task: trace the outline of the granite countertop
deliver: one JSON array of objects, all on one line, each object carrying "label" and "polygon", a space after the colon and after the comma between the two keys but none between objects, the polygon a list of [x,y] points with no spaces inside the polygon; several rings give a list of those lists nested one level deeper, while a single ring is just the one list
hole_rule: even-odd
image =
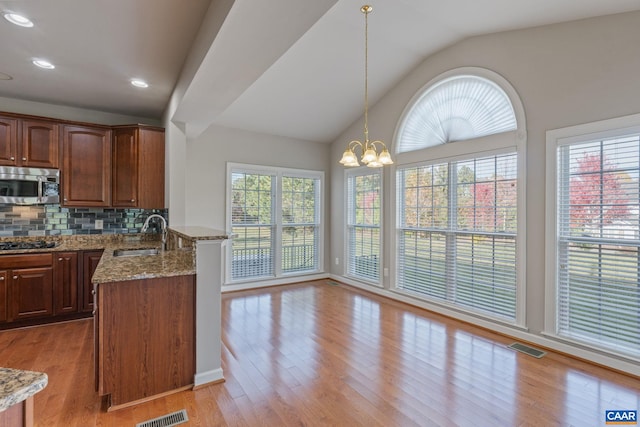
[{"label": "granite countertop", "polygon": [[173,226],[168,228],[171,231],[182,237],[193,240],[225,240],[230,238],[231,236],[225,231],[198,226]]},{"label": "granite countertop", "polygon": [[46,387],[48,380],[47,374],[38,372],[20,370],[0,367],[0,411],[3,411],[14,405],[19,403],[31,397]]},{"label": "granite countertop", "polygon": [[113,254],[116,249],[133,249],[160,248],[160,242],[138,242],[136,243],[125,243],[113,244],[106,247],[92,278],[92,283],[97,284],[102,283],[176,276],[195,274],[194,254],[191,249],[159,250],[157,255],[128,256],[116,257]]}]

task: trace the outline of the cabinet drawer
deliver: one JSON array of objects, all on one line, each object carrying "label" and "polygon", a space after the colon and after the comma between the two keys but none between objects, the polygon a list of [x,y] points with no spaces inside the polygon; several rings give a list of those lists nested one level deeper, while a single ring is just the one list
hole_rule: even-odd
[{"label": "cabinet drawer", "polygon": [[0,255],[0,269],[11,269],[46,266],[52,266],[52,253],[43,253],[41,254],[6,255]]}]

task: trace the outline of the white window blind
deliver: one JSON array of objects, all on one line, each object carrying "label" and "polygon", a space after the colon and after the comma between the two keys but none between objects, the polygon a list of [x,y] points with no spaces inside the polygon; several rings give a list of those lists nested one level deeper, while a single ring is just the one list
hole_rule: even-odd
[{"label": "white window blind", "polygon": [[229,225],[235,237],[231,241],[227,264],[227,281],[236,282],[262,278],[276,278],[285,275],[307,274],[320,271],[322,267],[322,188],[323,174],[319,172],[249,165],[229,164],[228,169],[230,185],[228,189]]},{"label": "white window blind", "polygon": [[281,235],[282,247],[282,273],[292,273],[317,270],[318,266],[319,218],[319,179],[313,178],[293,176],[282,176],[282,231]]},{"label": "white window blind", "polygon": [[636,135],[593,141],[567,143],[558,147],[557,168],[557,305],[556,322],[557,334],[604,350],[640,356],[640,303],[639,212],[640,136]]},{"label": "white window blind", "polygon": [[347,261],[347,274],[358,279],[374,283],[380,283],[380,262],[381,252],[380,248],[381,210],[381,171],[367,171],[349,170],[347,181]]},{"label": "white window blind", "polygon": [[517,154],[512,153],[467,160],[401,168],[397,172],[399,218],[398,222],[397,287],[424,297],[503,319],[516,320],[516,280],[517,182]]}]

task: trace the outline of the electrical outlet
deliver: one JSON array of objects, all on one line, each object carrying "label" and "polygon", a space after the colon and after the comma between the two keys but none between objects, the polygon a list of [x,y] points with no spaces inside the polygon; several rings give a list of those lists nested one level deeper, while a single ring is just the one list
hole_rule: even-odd
[{"label": "electrical outlet", "polygon": [[103,220],[95,220],[95,229],[103,229]]}]

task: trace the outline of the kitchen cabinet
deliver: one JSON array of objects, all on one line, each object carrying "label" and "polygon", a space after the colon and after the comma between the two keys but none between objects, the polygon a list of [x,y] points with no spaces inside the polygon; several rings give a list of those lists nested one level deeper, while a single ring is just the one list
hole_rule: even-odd
[{"label": "kitchen cabinet", "polygon": [[111,183],[111,129],[104,127],[93,127],[64,125],[62,133],[63,154],[62,182],[63,206],[86,207],[110,207]]},{"label": "kitchen cabinet", "polygon": [[101,396],[108,396],[109,410],[114,410],[170,393],[191,388],[195,371],[195,275],[177,276],[96,284],[97,304],[94,324],[95,328],[96,387]]},{"label": "kitchen cabinet", "polygon": [[0,272],[5,278],[7,289],[7,321],[18,321],[33,318],[48,317],[53,315],[53,280],[52,253],[42,254],[8,255],[0,257]]},{"label": "kitchen cabinet", "polygon": [[20,119],[16,117],[0,116],[0,165],[58,169],[59,165],[59,129],[58,122],[33,118]]},{"label": "kitchen cabinet", "polygon": [[112,207],[131,207],[147,209],[164,209],[165,149],[164,129],[160,128],[141,126],[130,126],[114,127],[113,136],[113,147],[112,158],[113,162]]},{"label": "kitchen cabinet", "polygon": [[95,251],[85,251],[81,252],[82,272],[82,303],[81,312],[90,312],[94,310],[94,302],[93,287],[91,279],[103,254],[103,250],[99,250]]},{"label": "kitchen cabinet", "polygon": [[54,258],[54,314],[57,315],[69,313],[78,313],[78,296],[79,292],[78,279],[78,252],[58,252],[53,254]]},{"label": "kitchen cabinet", "polygon": [[7,271],[0,271],[0,322],[5,322],[8,320],[7,311],[8,302],[7,301],[8,297],[7,288]]},{"label": "kitchen cabinet", "polygon": [[48,121],[22,120],[21,150],[15,158],[19,159],[16,164],[20,166],[57,169],[59,166],[59,131],[57,123]]},{"label": "kitchen cabinet", "polygon": [[0,116],[0,165],[14,165],[16,158],[18,139],[18,119],[10,117],[6,117]]}]

